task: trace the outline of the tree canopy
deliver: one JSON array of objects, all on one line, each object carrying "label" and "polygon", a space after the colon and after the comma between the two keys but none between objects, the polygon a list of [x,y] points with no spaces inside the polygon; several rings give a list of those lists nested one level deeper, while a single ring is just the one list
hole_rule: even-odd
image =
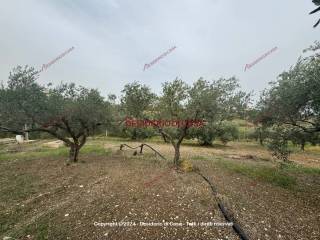
[{"label": "tree canopy", "polygon": [[158,111],[154,113],[156,117],[160,119],[186,119],[192,121],[202,120],[207,122],[207,126],[203,126],[199,128],[192,128],[190,124],[187,123],[177,128],[175,127],[169,127],[155,126],[162,135],[171,142],[175,150],[174,163],[179,165],[180,153],[180,146],[184,138],[200,137],[203,130],[214,125],[217,125],[225,120],[230,120],[245,109],[250,100],[250,96],[239,90],[238,80],[234,78],[224,79],[220,79],[216,81],[209,82],[201,78],[195,82],[191,87],[180,79],[176,78],[173,82],[164,82],[162,89],[162,93],[159,99],[157,107]]},{"label": "tree canopy", "polygon": [[300,58],[295,66],[279,75],[277,81],[271,83],[271,88],[265,91],[258,105],[261,111],[260,117],[261,121],[265,120],[268,122],[280,124],[285,124],[297,127],[306,132],[320,132],[320,83],[319,79],[320,71],[320,54],[316,52],[320,47],[320,43],[316,41],[316,44],[310,47],[303,52],[311,51],[313,54],[304,58]]},{"label": "tree canopy", "polygon": [[0,130],[15,133],[24,133],[23,127],[26,123],[28,127],[28,132],[45,132],[64,142],[70,149],[70,160],[74,161],[78,161],[78,154],[81,148],[85,143],[88,136],[97,128],[102,125],[110,122],[110,117],[108,113],[108,106],[98,91],[94,89],[89,89],[82,87],[76,87],[74,83],[68,84],[61,84],[56,87],[44,87],[39,85],[36,81],[37,73],[34,69],[27,66],[23,67],[17,66],[10,75],[7,87],[2,86],[0,92],[0,120],[1,118]]}]

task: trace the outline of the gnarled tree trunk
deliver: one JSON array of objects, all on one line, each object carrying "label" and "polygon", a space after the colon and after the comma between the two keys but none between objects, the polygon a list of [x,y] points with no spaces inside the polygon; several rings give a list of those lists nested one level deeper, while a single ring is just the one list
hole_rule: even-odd
[{"label": "gnarled tree trunk", "polygon": [[69,154],[69,161],[72,162],[78,162],[78,157],[80,149],[80,146],[76,144],[72,144],[70,147]]},{"label": "gnarled tree trunk", "polygon": [[301,144],[301,150],[304,151],[305,150],[305,146],[306,142],[304,139],[302,139]]},{"label": "gnarled tree trunk", "polygon": [[180,144],[175,144],[174,147],[175,150],[174,161],[175,166],[178,166],[179,165],[180,155]]},{"label": "gnarled tree trunk", "polygon": [[69,162],[78,162],[78,158],[80,150],[84,145],[86,141],[86,137],[84,134],[81,139],[80,144],[78,139],[76,139],[75,143],[69,144],[68,146],[70,147],[69,154]]}]

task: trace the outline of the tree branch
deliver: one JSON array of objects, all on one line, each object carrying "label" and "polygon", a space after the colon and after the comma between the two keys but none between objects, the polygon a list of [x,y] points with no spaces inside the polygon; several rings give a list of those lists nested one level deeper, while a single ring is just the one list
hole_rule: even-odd
[{"label": "tree branch", "polygon": [[9,132],[15,134],[22,135],[25,133],[23,131],[12,129],[8,129],[10,128],[0,126],[0,131],[5,132]]}]

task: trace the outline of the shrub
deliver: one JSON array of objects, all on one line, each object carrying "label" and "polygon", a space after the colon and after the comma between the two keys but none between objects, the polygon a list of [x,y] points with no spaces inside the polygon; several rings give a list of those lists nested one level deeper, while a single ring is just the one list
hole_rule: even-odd
[{"label": "shrub", "polygon": [[279,127],[276,127],[270,135],[268,146],[269,151],[271,151],[272,156],[276,158],[285,162],[289,162],[289,160],[288,159],[291,152],[288,147],[288,135],[287,131],[283,128]]},{"label": "shrub", "polygon": [[230,141],[234,140],[239,138],[239,131],[238,127],[231,123],[225,122],[227,123],[223,123],[223,125],[219,127],[218,134],[218,136],[222,143],[225,145]]}]

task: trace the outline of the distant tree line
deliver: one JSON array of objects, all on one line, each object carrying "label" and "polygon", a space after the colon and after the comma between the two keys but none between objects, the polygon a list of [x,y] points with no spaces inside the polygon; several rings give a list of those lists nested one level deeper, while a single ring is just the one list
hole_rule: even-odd
[{"label": "distant tree line", "polygon": [[[31,67],[16,67],[10,74],[7,84],[0,87],[0,132],[4,133],[23,134],[27,132],[31,134],[45,134],[61,140],[70,148],[69,162],[76,162],[81,148],[84,146],[89,135],[101,134],[108,130],[108,135],[128,138],[136,140],[159,136],[174,148],[173,162],[178,166],[180,162],[180,146],[185,139],[196,139],[200,145],[211,145],[217,139],[225,144],[240,137],[239,128],[234,120],[241,119],[255,126],[247,137],[258,140],[262,145],[266,144],[275,157],[287,161],[290,152],[288,144],[299,145],[303,149],[309,143],[314,145],[319,144],[320,120],[320,55],[318,51],[320,47],[320,43],[318,41],[304,51],[312,53],[307,57],[298,59],[296,65],[281,74],[262,94],[259,101],[254,107],[251,103],[251,95],[240,90],[239,81],[234,77],[210,81],[200,78],[190,85],[178,78],[170,82],[163,83],[160,95],[153,93],[149,87],[138,82],[134,82],[125,85],[119,97],[111,93],[107,98],[102,97],[98,90],[77,86],[73,83],[67,84],[61,84],[55,87],[50,84],[43,86],[36,82],[37,72]],[[183,124],[178,127],[166,126],[155,123],[148,127],[129,127],[125,125],[126,117],[145,120],[160,119],[181,119],[193,121],[201,120],[207,123],[202,127],[193,127],[188,124]],[[22,127],[28,126],[27,130]]]}]

